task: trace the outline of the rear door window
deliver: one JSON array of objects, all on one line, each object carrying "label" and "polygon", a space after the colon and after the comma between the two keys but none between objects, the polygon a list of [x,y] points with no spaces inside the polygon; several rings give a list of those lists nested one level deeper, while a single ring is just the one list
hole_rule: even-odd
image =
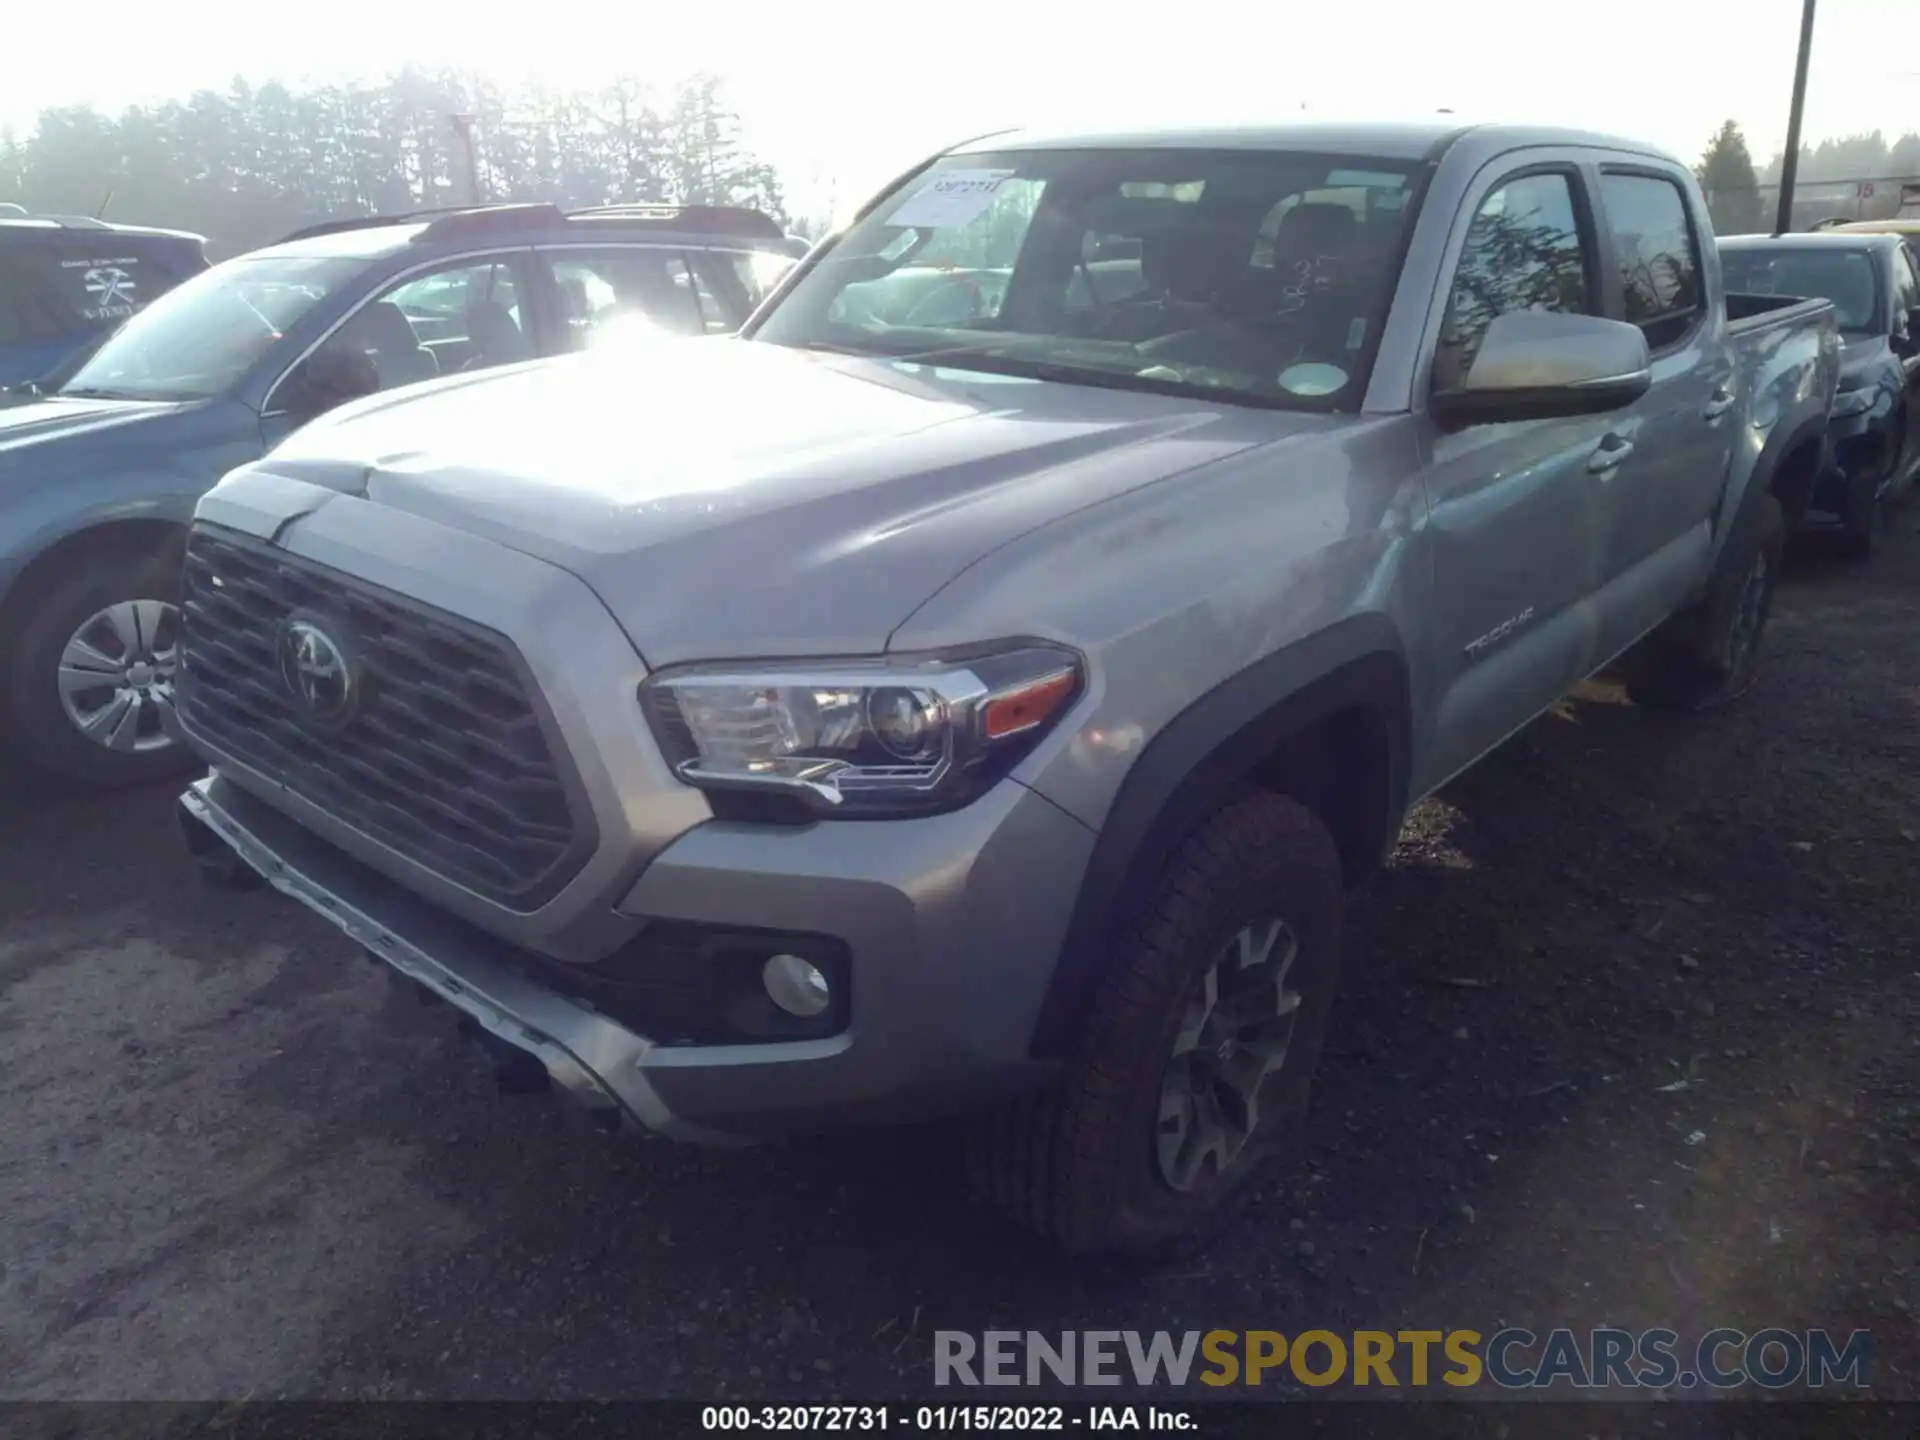
[{"label": "rear door window", "polygon": [[715,251],[686,251],[666,246],[557,247],[543,251],[566,323],[568,349],[586,349],[606,336],[641,330],[676,336],[723,334],[736,330],[790,262],[786,257],[763,257]]},{"label": "rear door window", "polygon": [[707,333],[698,295],[684,257],[677,249],[659,246],[557,248],[541,252],[558,292],[568,349],[583,350],[607,337],[638,330],[675,335],[694,335]]}]

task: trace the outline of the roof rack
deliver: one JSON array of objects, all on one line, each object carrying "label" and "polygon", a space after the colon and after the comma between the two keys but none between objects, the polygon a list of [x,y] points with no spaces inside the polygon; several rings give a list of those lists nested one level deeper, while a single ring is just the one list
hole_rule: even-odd
[{"label": "roof rack", "polygon": [[354,216],[311,224],[284,235],[278,244],[365,228],[375,228],[417,223],[430,220],[435,217],[469,213],[480,207],[465,205],[432,208],[386,215]]},{"label": "roof rack", "polygon": [[569,218],[658,222],[662,227],[702,233],[716,233],[761,239],[777,243],[785,239],[785,233],[765,211],[744,206],[698,204],[630,203],[585,208],[568,212]]},{"label": "roof rack", "polygon": [[357,230],[425,223],[415,241],[437,241],[467,235],[517,231],[539,228],[564,228],[569,221],[644,223],[682,231],[731,235],[780,243],[786,236],[769,214],[747,207],[706,205],[620,204],[565,211],[551,203],[504,203],[492,205],[442,207],[386,215],[349,217],[307,225],[283,237],[279,244]]}]

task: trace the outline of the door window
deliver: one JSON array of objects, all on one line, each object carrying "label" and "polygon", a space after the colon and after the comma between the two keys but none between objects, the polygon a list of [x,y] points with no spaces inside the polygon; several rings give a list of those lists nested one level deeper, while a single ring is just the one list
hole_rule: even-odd
[{"label": "door window", "polygon": [[1621,273],[1625,319],[1642,327],[1651,350],[1660,350],[1681,341],[1705,311],[1699,247],[1681,187],[1669,179],[1641,174],[1602,173],[1602,198]]},{"label": "door window", "polygon": [[529,359],[536,355],[517,268],[511,260],[501,258],[460,264],[407,279],[365,304],[332,341],[363,352],[374,362],[381,390],[426,379]]},{"label": "door window", "polygon": [[1897,332],[1910,328],[1912,312],[1920,306],[1920,268],[1916,266],[1907,250],[1903,247],[1894,251],[1894,304],[1893,327]]},{"label": "door window", "polygon": [[1489,326],[1499,315],[1528,310],[1568,313],[1593,313],[1591,249],[1580,225],[1571,176],[1565,172],[1542,172],[1515,177],[1501,184],[1485,198],[1470,224],[1448,300],[1435,362],[1435,389],[1455,388],[1463,382]]},{"label": "door window", "polygon": [[285,377],[268,403],[269,412],[284,410],[304,420],[350,399],[444,376],[534,358],[537,352],[530,336],[519,269],[510,259],[463,262],[403,279],[366,302],[316,350]]},{"label": "door window", "polygon": [[663,247],[631,246],[600,249],[567,248],[546,253],[567,325],[568,348],[578,350],[599,343],[602,338],[640,331],[679,336],[727,333],[738,328],[764,291],[746,263],[753,257],[699,251],[686,253]]}]

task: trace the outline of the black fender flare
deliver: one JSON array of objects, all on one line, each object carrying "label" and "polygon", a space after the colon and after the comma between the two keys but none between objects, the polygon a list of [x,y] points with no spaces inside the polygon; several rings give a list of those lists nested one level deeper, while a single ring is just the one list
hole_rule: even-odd
[{"label": "black fender flare", "polygon": [[1341,856],[1350,876],[1362,875],[1378,864],[1397,835],[1407,807],[1411,768],[1411,699],[1408,667],[1396,633],[1383,615],[1350,618],[1265,658],[1203,695],[1160,730],[1132,764],[1099,831],[1029,1047],[1035,1058],[1060,1058],[1075,1044],[1096,981],[1108,960],[1114,916],[1129,895],[1151,881],[1184,837],[1226,801],[1262,761],[1320,722],[1357,707],[1378,717],[1385,751],[1383,770],[1367,790],[1366,812]]},{"label": "black fender flare", "polygon": [[1728,543],[1757,510],[1763,497],[1775,493],[1776,482],[1785,459],[1811,441],[1821,448],[1814,473],[1810,478],[1805,497],[1781,497],[1788,527],[1798,524],[1822,469],[1831,461],[1826,410],[1803,416],[1791,426],[1776,426],[1757,457],[1740,494],[1727,496],[1729,502],[1721,514],[1721,541],[1714,571],[1729,548]]}]

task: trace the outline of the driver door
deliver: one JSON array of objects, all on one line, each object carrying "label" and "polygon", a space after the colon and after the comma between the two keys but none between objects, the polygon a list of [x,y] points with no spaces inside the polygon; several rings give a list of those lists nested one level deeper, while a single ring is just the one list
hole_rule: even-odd
[{"label": "driver door", "polygon": [[[1596,416],[1429,429],[1426,475],[1434,597],[1430,625],[1438,703],[1429,771],[1416,779],[1421,792],[1443,783],[1559,699],[1595,666],[1595,617],[1610,494],[1591,467],[1614,418]],[[1442,390],[1464,378],[1487,328],[1498,315],[1526,309],[1602,314],[1592,216],[1584,172],[1572,160],[1524,165],[1490,177],[1472,193],[1434,359],[1432,385]]]}]

